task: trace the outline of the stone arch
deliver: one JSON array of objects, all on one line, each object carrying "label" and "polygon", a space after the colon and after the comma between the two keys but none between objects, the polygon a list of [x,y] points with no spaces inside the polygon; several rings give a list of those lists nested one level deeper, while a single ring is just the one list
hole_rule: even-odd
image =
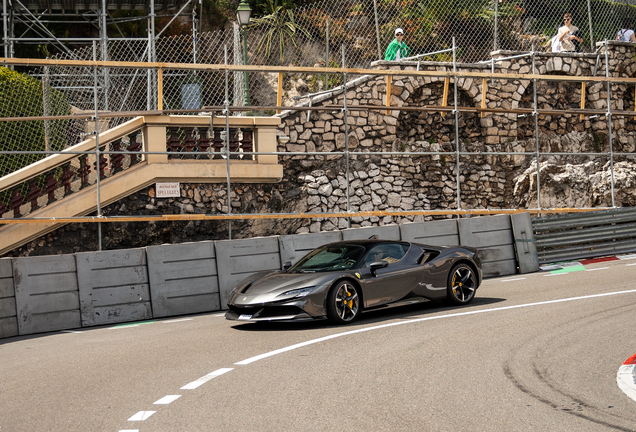
[{"label": "stone arch", "polygon": [[[414,143],[415,141],[444,142],[455,141],[455,130],[454,115],[449,112],[444,116],[441,112],[425,111],[419,112],[402,110],[398,116],[396,132],[398,140],[404,143]],[[403,102],[403,107],[441,106],[443,101],[444,83],[444,78],[432,78],[424,80],[413,80],[414,88],[412,93]],[[462,142],[468,143],[483,140],[485,136],[478,113],[459,112],[459,137]],[[474,97],[477,92],[473,80],[462,79],[458,80],[458,106],[476,106],[476,102]],[[447,105],[453,106],[453,89],[451,85],[449,92]]]},{"label": "stone arch", "polygon": [[[538,80],[537,85],[537,99],[539,109],[552,109],[563,110],[580,108],[581,94],[581,84],[577,82],[559,81],[548,81]],[[563,135],[573,131],[582,131],[583,124],[579,121],[579,115],[571,114],[564,115],[539,115],[539,133]],[[535,134],[534,116],[530,115],[517,119],[517,138],[521,140],[534,138]],[[525,108],[532,109],[534,105],[534,81],[531,81],[525,89],[518,104],[518,108]],[[572,75],[572,74],[557,70],[553,70],[549,72],[554,75]]]}]

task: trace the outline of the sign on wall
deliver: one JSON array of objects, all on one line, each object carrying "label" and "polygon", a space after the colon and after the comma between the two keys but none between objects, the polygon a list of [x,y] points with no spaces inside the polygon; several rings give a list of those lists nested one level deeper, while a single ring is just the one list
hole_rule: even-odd
[{"label": "sign on wall", "polygon": [[181,197],[180,190],[180,182],[171,182],[169,183],[156,183],[156,197],[158,198]]}]

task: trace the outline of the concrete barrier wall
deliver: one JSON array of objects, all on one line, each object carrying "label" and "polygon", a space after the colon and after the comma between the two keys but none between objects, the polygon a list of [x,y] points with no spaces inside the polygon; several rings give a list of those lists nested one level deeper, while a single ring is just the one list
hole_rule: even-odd
[{"label": "concrete barrier wall", "polygon": [[264,237],[241,240],[216,241],[217,264],[219,269],[219,285],[221,309],[227,309],[227,304],[231,291],[241,280],[254,273],[267,270],[279,270],[281,267],[278,237]]},{"label": "concrete barrier wall", "polygon": [[515,219],[515,235],[509,215],[477,218],[453,219],[419,223],[350,229],[342,231],[248,239],[155,246],[139,249],[81,253],[75,255],[0,259],[0,337],[6,337],[90,326],[125,322],[226,309],[231,290],[244,278],[258,271],[279,270],[286,261],[295,262],[317,246],[341,240],[364,239],[376,234],[381,239],[403,240],[439,246],[461,244],[480,248],[485,276],[516,274],[515,240],[527,263],[519,265],[523,269],[532,269],[532,251],[525,252],[524,246],[531,247],[532,230],[528,230],[529,214]]},{"label": "concrete barrier wall", "polygon": [[146,248],[147,252],[149,281],[151,289],[152,312],[154,317],[165,317],[193,313],[216,311],[220,309],[219,287],[215,247],[212,241],[171,245],[151,246]]},{"label": "concrete barrier wall", "polygon": [[0,259],[0,338],[12,337],[18,335],[18,329],[16,308],[14,284],[12,270],[12,262],[10,258]]},{"label": "concrete barrier wall", "polygon": [[20,335],[77,328],[81,327],[75,255],[61,255],[40,257],[12,258],[18,326]]},{"label": "concrete barrier wall", "polygon": [[511,223],[509,215],[495,215],[497,216],[480,217],[459,219],[458,222],[460,244],[479,248],[482,261],[483,276],[487,277],[491,277],[514,274],[517,272],[517,268]]},{"label": "concrete barrier wall", "polygon": [[281,269],[284,262],[291,261],[293,265],[301,258],[314,249],[326,244],[342,240],[342,233],[339,231],[326,232],[294,235],[286,235],[278,237],[280,252]]},{"label": "concrete barrier wall", "polygon": [[401,240],[400,233],[400,229],[399,225],[385,225],[387,226],[373,227],[354,228],[342,230],[342,234],[343,240],[356,240],[369,239],[372,235],[377,235],[378,239],[393,240]]},{"label": "concrete barrier wall", "polygon": [[129,249],[112,251],[76,253],[78,287],[79,287],[81,317],[83,326],[91,326],[148,319],[152,318],[145,249]]},{"label": "concrete barrier wall", "polygon": [[400,225],[401,239],[405,241],[426,244],[434,246],[447,246],[460,244],[457,220],[453,219],[442,220],[418,223],[411,223]]}]

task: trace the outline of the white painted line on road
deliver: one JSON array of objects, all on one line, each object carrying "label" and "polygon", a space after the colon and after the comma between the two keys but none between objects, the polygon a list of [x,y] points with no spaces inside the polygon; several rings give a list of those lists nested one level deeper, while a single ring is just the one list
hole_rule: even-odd
[{"label": "white painted line on road", "polygon": [[168,395],[153,403],[153,404],[158,405],[167,405],[181,397],[181,395]]},{"label": "white painted line on road", "polygon": [[223,314],[216,314],[212,316],[214,317],[225,317],[225,316],[224,312]]},{"label": "white painted line on road", "polygon": [[630,255],[617,256],[618,259],[623,260],[627,260],[636,259],[636,254],[628,254]]},{"label": "white painted line on road", "polygon": [[191,318],[187,319],[181,319],[165,321],[162,321],[162,323],[173,323],[178,322],[189,321],[193,319]]},{"label": "white painted line on road", "polygon": [[601,268],[587,269],[584,271],[592,271],[603,270],[611,268],[609,267],[603,267]]},{"label": "white painted line on road", "polygon": [[636,263],[631,263],[633,264],[626,264],[626,266],[632,266],[636,265]]},{"label": "white painted line on road", "polygon": [[570,272],[566,272],[562,273],[549,274],[543,275],[546,277],[557,276],[570,274]]},{"label": "white painted line on road", "polygon": [[139,430],[137,429],[132,430],[128,429],[124,430],[120,430],[119,432],[139,432]]},{"label": "white painted line on road", "polygon": [[501,280],[500,282],[508,282],[522,280],[527,279],[524,277],[520,277],[522,278],[517,278]]},{"label": "white painted line on road", "polygon": [[631,294],[636,293],[636,290],[622,291],[576,297],[533,303],[497,308],[478,310],[438,316],[414,319],[359,329],[331,335],[324,337],[303,342],[259,355],[235,363],[235,365],[246,365],[272,356],[290,351],[310,345],[345,336],[386,328],[408,324],[434,320],[448,318],[509,310],[522,308],[574,301],[604,297],[623,294]]},{"label": "white painted line on road", "polygon": [[195,389],[202,385],[208,381],[216,377],[226,373],[234,369],[232,368],[221,368],[194,381],[180,388],[183,390],[190,390]]},{"label": "white painted line on road", "polygon": [[140,411],[128,419],[128,421],[143,421],[147,419],[155,413],[157,411]]},{"label": "white painted line on road", "polygon": [[75,333],[77,334],[85,332],[83,331],[76,331],[68,330],[64,330],[60,332],[65,333]]},{"label": "white painted line on road", "polygon": [[617,383],[619,387],[627,396],[636,401],[636,365],[632,364],[627,365],[623,364],[619,369],[617,373]]}]

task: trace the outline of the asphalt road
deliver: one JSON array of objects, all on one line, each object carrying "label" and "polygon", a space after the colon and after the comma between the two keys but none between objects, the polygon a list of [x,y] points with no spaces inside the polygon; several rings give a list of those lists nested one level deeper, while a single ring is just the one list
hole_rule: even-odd
[{"label": "asphalt road", "polygon": [[337,327],[325,323],[260,325],[227,321],[218,313],[163,320],[132,326],[103,327],[0,340],[0,432],[36,431],[280,431],[636,431],[636,402],[625,395],[616,385],[616,373],[622,362],[635,353],[634,321],[636,308],[636,260],[587,265],[587,270],[555,275],[546,272],[485,280],[471,306],[457,308],[434,302],[403,308],[368,313],[351,326]]}]

